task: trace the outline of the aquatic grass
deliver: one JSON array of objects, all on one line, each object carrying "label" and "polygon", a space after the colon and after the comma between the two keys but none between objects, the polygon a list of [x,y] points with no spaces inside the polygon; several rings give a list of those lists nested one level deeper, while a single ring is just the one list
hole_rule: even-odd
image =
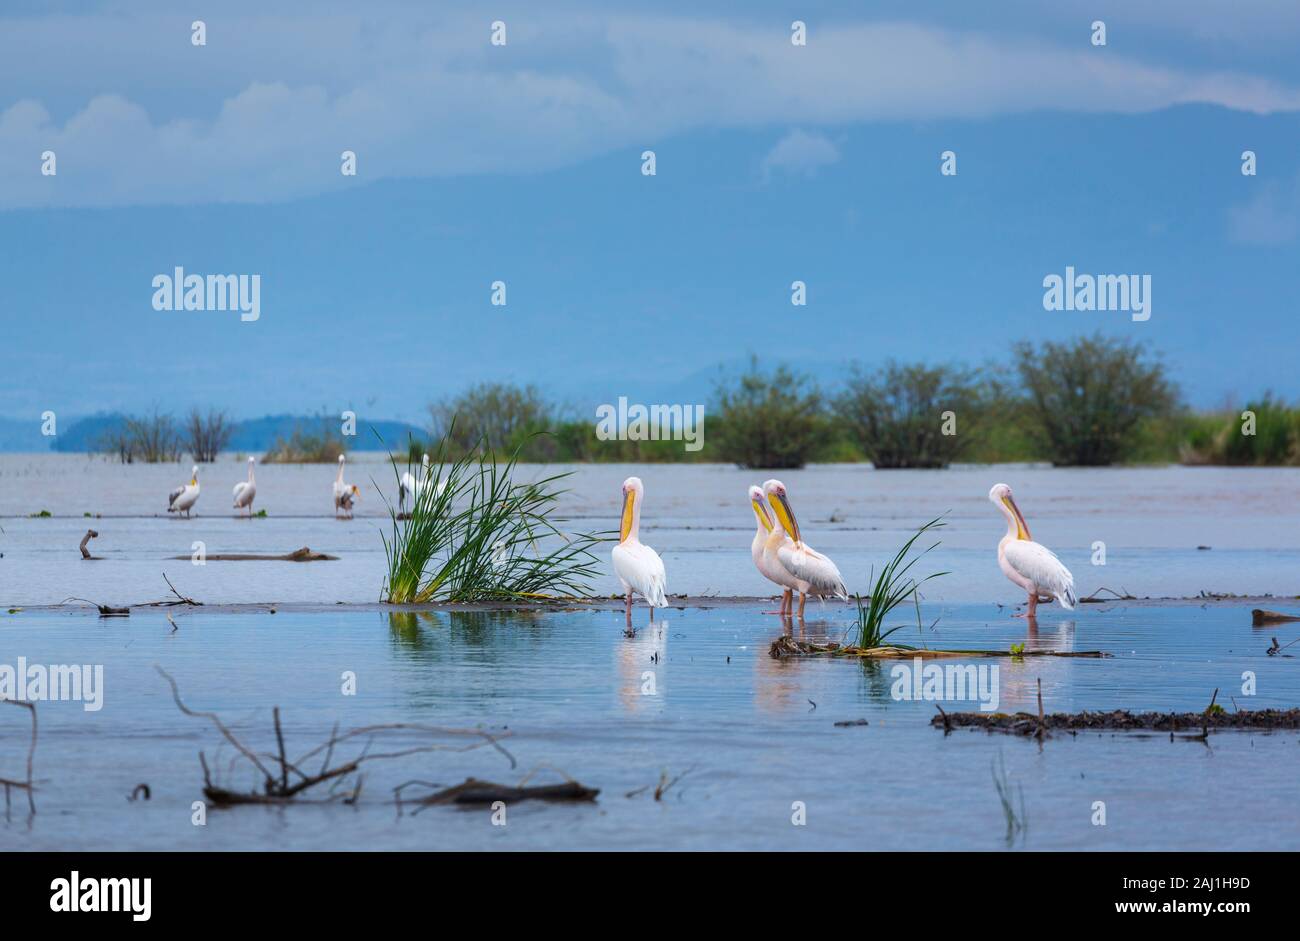
[{"label": "aquatic grass", "polygon": [[[873,586],[865,605],[860,595],[855,594],[858,614],[852,630],[856,635],[856,647],[867,648],[884,646],[890,636],[902,628],[902,624],[885,631],[884,624],[886,617],[895,609],[910,598],[916,607],[918,631],[921,627],[918,591],[921,585],[948,572],[933,573],[918,580],[908,574],[917,562],[940,544],[938,540],[916,556],[908,558],[916,542],[926,533],[946,526],[941,516],[924,524],[903,545],[877,576],[872,568]],[[892,644],[903,648],[907,645]]]},{"label": "aquatic grass", "polygon": [[1023,785],[1016,783],[1016,795],[1018,799],[1018,805],[1013,799],[1012,783],[1006,770],[1003,755],[999,752],[992,765],[992,774],[995,786],[1002,808],[1006,825],[1005,841],[1009,846],[1013,844],[1017,836],[1023,837],[1027,834],[1028,824],[1024,803]]},{"label": "aquatic grass", "polygon": [[563,532],[555,515],[556,503],[565,492],[556,486],[572,472],[555,474],[527,483],[515,483],[514,474],[522,447],[518,445],[504,463],[499,463],[492,448],[482,442],[449,461],[449,448],[454,446],[450,427],[439,443],[424,482],[405,520],[389,505],[393,535],[383,538],[389,568],[383,599],[393,603],[466,602],[589,595],[591,580],[600,572],[592,548],[607,539],[607,534]]}]

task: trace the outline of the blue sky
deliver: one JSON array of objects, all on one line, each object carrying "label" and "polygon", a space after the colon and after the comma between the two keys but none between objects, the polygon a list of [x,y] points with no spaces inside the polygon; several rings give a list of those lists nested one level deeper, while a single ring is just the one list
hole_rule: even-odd
[{"label": "blue sky", "polygon": [[[217,404],[241,416],[350,406],[375,417],[421,419],[426,403],[480,379],[534,382],[586,415],[622,394],[646,402],[700,401],[721,364],[787,361],[832,382],[848,360],[996,360],[1016,341],[1058,339],[1096,330],[1149,342],[1198,406],[1272,390],[1300,397],[1296,287],[1300,240],[1300,4],[1260,1],[1229,12],[1216,3],[1092,3],[908,4],[747,3],[742,12],[700,4],[546,5],[313,4],[309,15],[234,1],[195,15],[169,3],[11,4],[0,15],[0,311],[6,323],[0,417]],[[153,311],[151,279],[180,265],[189,272],[261,274],[262,319],[246,324],[232,313]],[[1135,324],[1122,312],[1044,311],[1042,279],[1071,265],[1082,272],[1152,275],[1152,319]],[[206,20],[208,46],[190,45],[190,20]],[[790,46],[789,23],[807,21],[808,46]],[[357,152],[358,176],[339,175],[339,153]],[[791,307],[790,283],[807,282],[809,305]],[[507,23],[507,46],[489,45],[491,20]],[[939,174],[941,151],[957,152],[957,177]],[[58,176],[39,174],[42,151],[57,152]],[[1257,152],[1258,176],[1240,174],[1240,153]],[[508,305],[489,304],[491,282],[506,281]],[[1089,44],[1094,19],[1106,21],[1107,47]],[[644,149],[657,152],[657,176],[640,174]]]}]

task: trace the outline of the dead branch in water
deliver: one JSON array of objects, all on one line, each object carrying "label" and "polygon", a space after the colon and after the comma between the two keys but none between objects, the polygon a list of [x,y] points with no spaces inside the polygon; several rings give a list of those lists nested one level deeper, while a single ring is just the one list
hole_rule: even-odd
[{"label": "dead branch in water", "polygon": [[[1114,591],[1114,590],[1104,586],[1097,589],[1090,595],[1079,599],[1079,603],[1084,604],[1097,604],[1115,600],[1138,600],[1126,589],[1121,589],[1122,593]],[[1104,591],[1110,593],[1111,598],[1104,598],[1100,597],[1100,593]]]},{"label": "dead branch in water", "polygon": [[6,699],[1,701],[29,710],[31,721],[31,733],[26,762],[26,775],[24,780],[16,780],[0,777],[0,786],[4,788],[6,820],[8,819],[11,805],[11,790],[26,791],[30,815],[35,815],[33,766],[38,734],[38,726],[35,704],[30,702]]},{"label": "dead branch in water", "polygon": [[113,607],[80,597],[71,596],[58,603],[62,605],[70,601],[76,601],[91,605],[98,610],[100,617],[120,617],[129,616],[130,612],[129,607]]},{"label": "dead branch in water", "polygon": [[1008,650],[941,650],[893,646],[863,648],[830,642],[823,644],[799,640],[787,635],[783,635],[771,643],[768,655],[775,659],[793,656],[812,656],[823,655],[853,657],[868,659],[911,659],[915,657],[925,658],[1048,657],[1104,658],[1111,656],[1102,651],[1073,651],[1027,650],[1015,652]]},{"label": "dead branch in water", "polygon": [[[338,560],[338,557],[314,551],[305,546],[292,552],[279,555],[237,553],[215,554],[208,554],[204,557],[206,561],[278,561],[303,562],[330,560]],[[186,555],[170,557],[174,560],[187,560],[192,557]]]},{"label": "dead branch in water", "polygon": [[1040,729],[1067,731],[1072,733],[1092,731],[1165,731],[1198,730],[1207,735],[1210,729],[1221,730],[1237,729],[1264,730],[1300,729],[1300,707],[1284,710],[1270,709],[1229,713],[1204,711],[1187,713],[1165,712],[1134,713],[1127,711],[1063,713],[1047,714],[1041,718],[1024,712],[1012,714],[972,712],[948,713],[932,718],[931,726],[946,728],[981,728],[987,731],[1036,736]]},{"label": "dead branch in water", "polygon": [[[398,758],[435,751],[463,752],[490,747],[501,753],[515,766],[515,760],[494,735],[480,730],[448,728],[406,723],[371,725],[340,733],[336,723],[329,738],[292,761],[288,759],[278,706],[273,708],[273,729],[277,745],[276,753],[258,753],[241,741],[216,713],[193,710],[182,702],[176,681],[158,665],[154,668],[170,685],[175,704],[184,715],[210,720],[220,734],[262,776],[262,791],[237,791],[214,784],[204,751],[198,753],[204,780],[203,794],[214,806],[225,807],[248,804],[284,804],[296,802],[342,803],[353,804],[359,799],[363,782],[360,770],[364,763]],[[371,752],[376,737],[386,733],[413,733],[436,738],[473,738],[478,740],[460,746],[439,741],[408,746],[385,752]],[[337,746],[364,739],[360,753],[348,759],[332,764]],[[301,770],[306,762],[323,752],[324,757],[319,771],[313,774]],[[305,793],[321,784],[328,784],[327,797],[311,799]]]},{"label": "dead branch in water", "polygon": [[177,605],[202,606],[202,603],[186,596],[181,595],[172,584],[164,572],[162,575],[172,593],[176,595],[177,601],[158,602],[153,604],[160,606]]},{"label": "dead branch in water", "polygon": [[79,547],[83,560],[99,560],[99,557],[91,555],[87,547],[89,540],[94,538],[98,538],[98,532],[92,529],[88,531],[82,539]]},{"label": "dead branch in water", "polygon": [[1300,616],[1264,609],[1252,609],[1252,627],[1268,626],[1275,624],[1300,621]]},{"label": "dead branch in water", "polygon": [[[429,806],[442,804],[475,805],[491,804],[496,802],[513,803],[528,800],[559,801],[594,801],[599,793],[599,789],[590,788],[572,780],[550,785],[528,786],[512,786],[498,784],[469,777],[461,784],[441,790],[411,802],[421,806]],[[401,789],[408,786],[430,786],[425,782],[412,781],[397,788],[399,807]]]}]

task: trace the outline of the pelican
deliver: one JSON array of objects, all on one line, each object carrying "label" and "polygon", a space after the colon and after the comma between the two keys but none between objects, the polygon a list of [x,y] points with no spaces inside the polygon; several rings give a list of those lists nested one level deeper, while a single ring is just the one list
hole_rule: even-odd
[{"label": "pelican", "polygon": [[639,593],[651,607],[651,622],[654,607],[666,607],[666,577],[663,563],[656,551],[638,541],[640,509],[643,494],[643,484],[638,477],[629,477],[622,485],[622,505],[620,525],[620,541],[612,550],[613,567],[621,582],[626,594],[626,618],[630,628],[633,591]]},{"label": "pelican", "polygon": [[348,518],[352,517],[352,502],[359,497],[359,490],[356,485],[346,484],[343,479],[345,462],[345,455],[340,454],[338,461],[338,473],[333,486],[334,505],[337,518],[339,509],[346,510]]},{"label": "pelican", "polygon": [[1022,617],[1034,618],[1040,597],[1049,602],[1055,598],[1065,610],[1072,610],[1077,602],[1072,574],[1051,550],[1032,540],[1028,527],[1013,497],[1011,488],[1003,483],[997,483],[989,490],[989,498],[1007,518],[1008,530],[998,544],[998,562],[1001,569],[1010,581],[1028,592],[1028,611]]},{"label": "pelican", "polygon": [[829,596],[848,601],[848,593],[839,570],[827,556],[817,552],[802,541],[799,526],[789,504],[786,488],[779,480],[769,479],[763,486],[763,490],[781,526],[781,531],[774,530],[765,545],[764,558],[773,573],[781,573],[793,579],[793,589],[798,591],[800,596],[799,617],[803,617],[807,595],[822,597]]},{"label": "pelican", "polygon": [[199,497],[200,489],[197,479],[198,468],[196,464],[192,468],[190,483],[177,488],[170,492],[168,498],[168,512],[183,512],[189,518],[191,509]]},{"label": "pelican", "polygon": [[[407,494],[411,495],[414,503],[418,503],[420,494],[428,477],[430,466],[430,456],[426,453],[422,456],[421,476],[417,478],[409,471],[404,471],[399,480],[399,513],[404,513]],[[443,488],[440,485],[438,492]]]},{"label": "pelican", "polygon": [[252,507],[256,491],[256,485],[254,477],[254,470],[255,458],[251,456],[248,459],[248,479],[234,485],[233,491],[234,509],[247,507],[251,519],[252,513]]},{"label": "pelican", "polygon": [[792,608],[792,592],[797,586],[797,581],[778,565],[770,565],[766,559],[765,550],[769,538],[774,539],[778,546],[792,544],[783,530],[775,525],[762,488],[752,485],[749,489],[749,496],[757,521],[756,531],[751,546],[751,555],[756,567],[762,575],[783,589],[782,599],[778,615],[787,616]]}]

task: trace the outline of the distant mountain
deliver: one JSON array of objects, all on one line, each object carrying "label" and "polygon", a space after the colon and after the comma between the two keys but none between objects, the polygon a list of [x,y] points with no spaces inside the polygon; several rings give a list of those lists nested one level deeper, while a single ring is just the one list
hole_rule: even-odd
[{"label": "distant mountain", "polygon": [[[49,450],[84,453],[97,450],[107,434],[121,428],[127,418],[120,413],[100,413],[96,415],[60,421],[57,437],[42,437],[40,422],[0,418],[0,452],[33,452]],[[323,426],[321,416],[275,415],[236,422],[226,450],[254,454],[263,454],[281,439],[288,441],[297,429],[308,435],[319,433]],[[355,437],[348,442],[353,451],[402,450],[410,435],[421,441],[428,436],[425,430],[405,422],[386,420],[367,421],[358,418]],[[339,422],[331,416],[328,420],[330,432],[338,434]]]}]

